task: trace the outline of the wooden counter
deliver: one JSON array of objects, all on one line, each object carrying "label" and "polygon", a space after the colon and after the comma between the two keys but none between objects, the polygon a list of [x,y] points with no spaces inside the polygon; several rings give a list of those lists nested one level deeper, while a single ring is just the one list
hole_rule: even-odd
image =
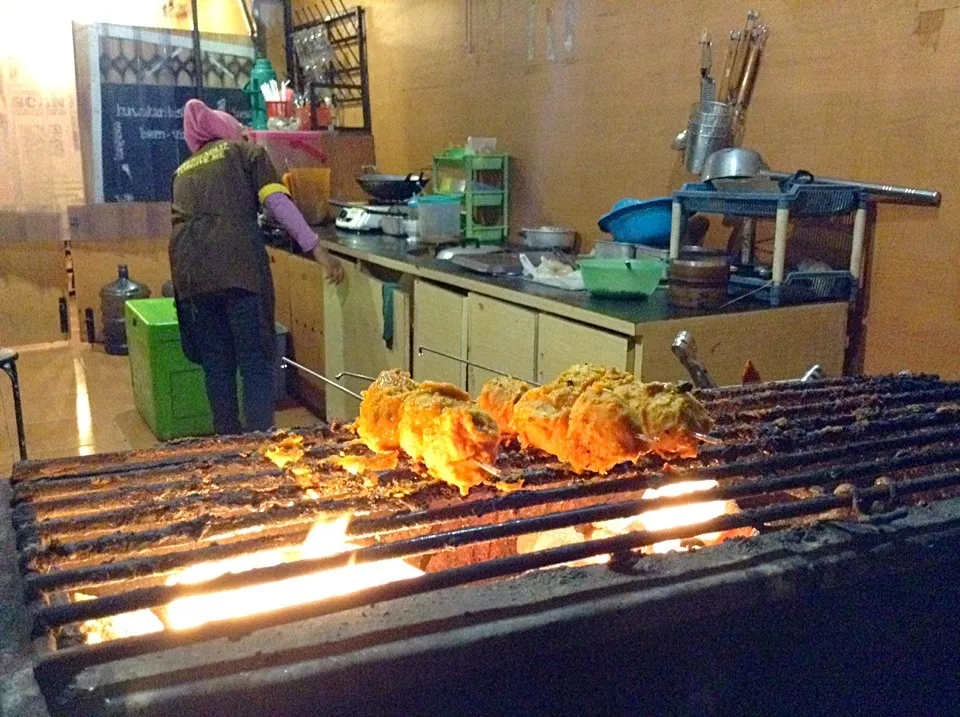
[{"label": "wooden counter", "polygon": [[[816,362],[831,376],[843,373],[848,306],[842,302],[774,308],[747,299],[721,311],[707,313],[681,310],[670,306],[662,288],[645,301],[598,300],[585,292],[569,292],[535,284],[519,278],[496,278],[483,276],[408,250],[406,242],[381,236],[359,236],[322,229],[322,244],[345,263],[347,276],[344,285],[324,288],[324,371],[331,377],[344,369],[372,375],[388,367],[411,369],[415,378],[451,381],[475,393],[490,374],[478,369],[465,370],[458,362],[434,355],[419,355],[417,349],[424,345],[537,382],[548,381],[572,363],[590,361],[620,367],[646,380],[681,380],[689,377],[669,348],[677,332],[688,329],[696,337],[703,360],[719,384],[739,384],[745,362],[752,361],[765,380],[797,378]],[[356,400],[328,394],[325,402],[328,418],[353,418]],[[305,290],[277,285],[277,297]],[[294,348],[298,351],[296,310],[292,315]],[[354,390],[364,388],[362,381],[345,379]],[[310,259],[294,258],[296,262],[311,263]]]}]

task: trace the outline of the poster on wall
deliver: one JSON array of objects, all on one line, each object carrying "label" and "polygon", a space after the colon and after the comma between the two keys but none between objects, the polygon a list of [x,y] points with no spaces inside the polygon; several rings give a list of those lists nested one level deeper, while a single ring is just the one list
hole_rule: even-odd
[{"label": "poster on wall", "polygon": [[150,202],[171,200],[173,171],[190,155],[183,136],[183,107],[188,100],[197,96],[211,106],[231,113],[246,125],[252,117],[243,90],[253,68],[254,50],[249,38],[236,36],[207,36],[201,32],[200,62],[196,61],[192,35],[188,32],[102,24],[83,25],[78,23],[73,26],[77,73],[77,85],[88,202]]},{"label": "poster on wall", "polygon": [[[110,202],[170,201],[172,176],[175,170],[190,154],[183,137],[183,107],[197,92],[191,87],[172,87],[103,83],[101,87],[101,149],[103,200]],[[231,113],[243,122],[248,122],[250,114],[243,91],[236,89],[210,88],[203,91],[203,99],[211,106]]]}]

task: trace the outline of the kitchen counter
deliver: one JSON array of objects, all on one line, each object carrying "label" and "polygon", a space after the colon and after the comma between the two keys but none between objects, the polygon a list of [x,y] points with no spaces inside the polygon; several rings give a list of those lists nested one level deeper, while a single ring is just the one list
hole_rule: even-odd
[{"label": "kitchen counter", "polygon": [[585,292],[567,291],[535,283],[519,277],[496,277],[477,273],[448,262],[433,258],[433,247],[409,246],[405,240],[377,234],[367,235],[339,231],[330,226],[316,227],[323,246],[334,254],[377,265],[410,275],[578,321],[631,337],[642,335],[644,324],[707,316],[734,315],[766,310],[788,311],[796,307],[771,308],[768,304],[746,298],[724,309],[705,311],[679,309],[668,304],[666,290],[663,286],[646,299],[622,300],[596,298]]},{"label": "kitchen counter", "polygon": [[[294,358],[311,369],[333,375],[346,370],[372,376],[389,367],[409,371],[415,379],[445,381],[475,393],[491,374],[478,366],[491,366],[529,381],[546,382],[574,363],[597,363],[628,371],[647,381],[673,381],[689,378],[670,348],[679,330],[689,331],[696,338],[702,358],[720,385],[739,383],[747,360],[768,380],[797,378],[817,362],[829,376],[843,373],[848,305],[844,302],[808,304],[775,308],[747,298],[719,311],[688,311],[669,306],[664,288],[643,300],[611,300],[536,284],[518,277],[502,278],[477,273],[434,258],[436,248],[411,246],[404,240],[378,235],[357,235],[322,226],[318,230],[324,247],[344,262],[345,281],[336,287],[324,281],[322,266],[279,245],[269,250],[279,320],[289,326]],[[329,417],[351,420],[357,413],[356,399],[298,376],[297,396]],[[420,354],[419,346],[472,360],[477,366],[469,367],[437,354]]]}]

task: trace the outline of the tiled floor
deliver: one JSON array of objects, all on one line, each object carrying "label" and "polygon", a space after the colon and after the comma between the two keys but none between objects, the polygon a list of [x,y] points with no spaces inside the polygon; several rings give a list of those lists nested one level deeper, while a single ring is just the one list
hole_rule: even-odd
[{"label": "tiled floor", "polygon": [[[18,363],[29,459],[38,459],[126,450],[151,446],[157,441],[135,408],[127,358],[107,355],[101,347],[75,341],[22,349]],[[8,476],[14,460],[18,458],[15,419],[9,381],[0,373],[0,476]],[[277,425],[282,428],[315,424],[318,419],[303,406],[280,410],[276,415]]]}]

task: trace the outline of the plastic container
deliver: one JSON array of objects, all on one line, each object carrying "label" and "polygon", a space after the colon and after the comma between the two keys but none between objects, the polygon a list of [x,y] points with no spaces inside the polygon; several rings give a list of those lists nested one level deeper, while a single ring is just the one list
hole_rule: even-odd
[{"label": "plastic container", "polygon": [[269,60],[264,57],[257,57],[250,74],[250,78],[243,90],[250,105],[252,113],[251,118],[252,127],[256,130],[265,130],[267,126],[267,120],[266,103],[261,90],[262,85],[276,79],[276,74]]},{"label": "plastic container", "polygon": [[118,265],[118,279],[104,286],[100,291],[101,307],[101,313],[105,350],[109,355],[127,355],[128,351],[124,304],[129,300],[149,298],[151,290],[145,285],[130,279],[126,265]]},{"label": "plastic container", "polygon": [[429,242],[459,240],[461,233],[460,228],[461,200],[458,195],[420,195],[418,203],[418,226],[420,239]]},{"label": "plastic container", "polygon": [[641,296],[648,296],[656,290],[666,270],[666,264],[660,261],[647,259],[620,259],[589,258],[578,261],[586,290],[596,296],[619,298],[627,298]]},{"label": "plastic container", "polygon": [[330,211],[331,177],[331,170],[327,167],[303,167],[291,169],[283,175],[283,183],[290,191],[291,197],[309,224],[318,224],[327,221]]},{"label": "plastic container", "polygon": [[129,338],[129,356],[134,402],[141,416],[158,439],[163,440],[179,437],[205,435],[213,432],[212,414],[205,390],[204,375],[201,367],[186,358],[181,348],[179,327],[173,299],[144,299],[128,302],[125,309],[127,331]]},{"label": "plastic container", "polygon": [[276,170],[282,175],[295,168],[305,168],[327,166],[328,156],[323,143],[324,133],[312,131],[251,131],[247,134],[251,141],[265,148]]},{"label": "plastic container", "polygon": [[666,197],[643,201],[636,199],[623,199],[617,202],[609,213],[600,218],[598,224],[600,229],[612,235],[614,241],[665,248],[669,246],[672,210],[672,198]]},{"label": "plastic container", "polygon": [[[127,302],[125,309],[126,331],[129,338],[129,357],[135,407],[156,437],[161,440],[183,437],[207,435],[213,432],[212,414],[206,394],[203,369],[187,359],[181,348],[179,325],[173,299],[140,299]],[[276,398],[279,402],[285,396],[286,372],[280,369],[279,358],[287,352],[288,330],[278,323],[276,327],[278,360],[275,373]],[[238,382],[242,404],[242,380]]]}]

